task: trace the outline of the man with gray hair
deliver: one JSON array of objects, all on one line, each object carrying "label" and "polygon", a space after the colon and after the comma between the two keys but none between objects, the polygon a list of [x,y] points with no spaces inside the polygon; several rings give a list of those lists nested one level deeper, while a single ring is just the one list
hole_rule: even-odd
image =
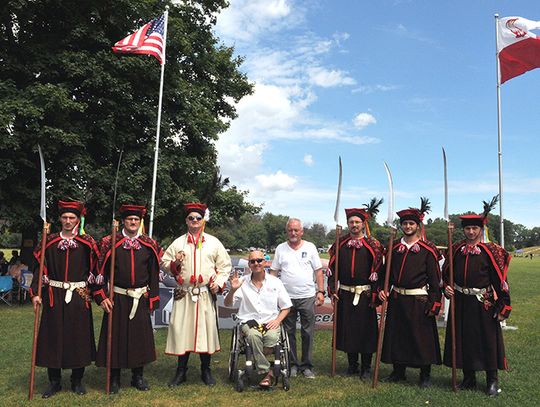
[{"label": "man with gray hair", "polygon": [[[322,272],[322,266],[317,249],[313,243],[301,239],[304,231],[301,220],[294,218],[290,218],[286,225],[288,240],[277,246],[271,268],[271,272],[275,275],[279,275],[292,301],[293,305],[283,323],[288,336],[291,350],[291,376],[295,376],[300,370],[306,378],[314,378],[312,359],[312,353],[315,319],[315,305],[322,305],[324,301],[324,280]],[[296,339],[296,323],[298,314],[300,314],[302,346],[302,355],[300,364],[297,356]]]}]

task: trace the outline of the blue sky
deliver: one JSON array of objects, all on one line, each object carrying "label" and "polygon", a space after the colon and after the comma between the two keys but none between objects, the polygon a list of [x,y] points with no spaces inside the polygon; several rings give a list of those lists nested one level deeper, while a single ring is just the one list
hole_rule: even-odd
[{"label": "blue sky", "polygon": [[[344,170],[342,208],[360,206],[374,196],[387,198],[387,184],[383,161],[387,162],[393,173],[397,210],[419,205],[420,196],[428,196],[432,203],[432,218],[443,216],[443,173],[441,147],[446,149],[448,161],[450,213],[481,210],[483,200],[488,200],[498,192],[495,32],[494,14],[540,20],[540,2],[483,0],[450,2],[391,0],[368,1],[322,0],[230,0],[231,6],[219,15],[216,33],[225,45],[234,45],[237,53],[245,58],[242,68],[256,87],[254,94],[243,99],[237,106],[239,116],[217,143],[221,172],[242,189],[249,190],[249,201],[264,205],[264,211],[298,217],[307,222],[321,222],[332,228],[337,179],[338,156],[342,157]],[[540,68],[506,82],[501,89],[502,105],[504,190],[504,217],[528,227],[540,226],[540,201],[539,146],[540,108],[536,100],[540,86]],[[384,221],[387,209],[384,203],[378,221]]]}]

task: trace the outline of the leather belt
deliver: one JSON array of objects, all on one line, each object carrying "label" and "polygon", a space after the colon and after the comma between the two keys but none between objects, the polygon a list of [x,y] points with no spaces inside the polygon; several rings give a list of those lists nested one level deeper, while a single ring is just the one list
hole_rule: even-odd
[{"label": "leather belt", "polygon": [[87,282],[86,281],[74,282],[66,282],[49,279],[49,286],[59,288],[66,290],[65,301],[66,304],[70,303],[71,299],[72,299],[73,291],[78,288],[83,288],[87,286]]},{"label": "leather belt", "polygon": [[143,295],[149,291],[148,286],[137,288],[131,288],[125,289],[120,287],[114,286],[113,291],[119,294],[128,296],[133,298],[133,302],[131,311],[129,315],[129,320],[133,319],[136,313],[139,304],[139,300]]},{"label": "leather belt", "polygon": [[397,287],[392,287],[392,290],[402,295],[428,295],[428,291],[427,290],[428,286],[426,284],[426,286],[419,288],[414,288],[410,289]]},{"label": "leather belt", "polygon": [[369,285],[365,285],[351,286],[340,284],[339,288],[345,291],[351,292],[355,294],[353,300],[353,304],[355,307],[358,303],[360,297],[363,292],[371,292],[371,286]]}]

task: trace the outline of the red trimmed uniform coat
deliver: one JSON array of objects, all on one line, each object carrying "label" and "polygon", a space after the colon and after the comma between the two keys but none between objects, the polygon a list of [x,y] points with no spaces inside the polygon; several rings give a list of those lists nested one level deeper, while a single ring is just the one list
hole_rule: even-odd
[{"label": "red trimmed uniform coat", "polygon": [[[506,275],[511,257],[502,247],[492,243],[480,243],[474,247],[469,247],[463,241],[453,245],[454,263],[454,282],[462,288],[492,288],[491,292],[485,294],[481,301],[474,295],[466,295],[455,290],[456,359],[456,367],[468,370],[488,370],[507,369],[507,364],[501,327],[494,314],[499,313],[507,319],[511,310],[510,297]],[[451,331],[447,328],[444,357],[444,364],[451,367]],[[443,267],[445,284],[449,279],[448,262]]]},{"label": "red trimmed uniform coat", "polygon": [[[372,353],[376,351],[377,341],[377,315],[375,305],[377,282],[369,280],[369,276],[378,276],[379,269],[382,263],[383,253],[383,247],[377,240],[371,237],[367,237],[357,240],[357,244],[352,244],[351,236],[347,235],[340,239],[338,280],[340,284],[350,286],[371,285],[371,293],[363,292],[360,297],[357,306],[353,305],[355,294],[349,291],[339,290],[338,295],[340,299],[337,306],[336,348],[341,351],[352,353]],[[330,255],[329,268],[333,274],[328,279],[329,292],[330,296],[335,292],[334,273],[336,255],[335,257],[335,243],[330,249]]]},{"label": "red trimmed uniform coat", "polygon": [[[440,257],[438,250],[434,244],[428,241],[420,240],[408,249],[402,242],[397,242],[393,248],[390,281],[390,287],[395,286],[400,288],[413,289],[428,286],[428,295],[402,295],[390,290],[386,324],[381,360],[385,363],[402,364],[411,367],[418,367],[434,364],[441,364],[441,355],[436,322],[436,316],[441,309],[440,269],[438,261]],[[380,277],[379,282],[381,290],[384,279]]]},{"label": "red trimmed uniform coat", "polygon": [[[99,251],[94,239],[88,235],[75,235],[71,247],[60,243],[65,240],[56,233],[47,236],[45,254],[45,266],[43,271],[42,300],[42,315],[39,329],[37,346],[36,365],[41,367],[66,369],[80,368],[90,365],[95,358],[96,354],[90,296],[82,297],[77,291],[73,291],[71,301],[66,305],[65,298],[66,292],[63,288],[51,287],[46,283],[50,280],[66,282],[87,282],[93,278],[93,273],[96,269]],[[35,259],[34,276],[31,287],[31,296],[37,295],[39,262],[41,247],[41,242],[34,251]]]},{"label": "red trimmed uniform coat", "polygon": [[[111,364],[111,368],[137,368],[156,360],[156,356],[154,338],[150,315],[153,310],[159,307],[159,269],[160,249],[156,241],[144,235],[137,237],[134,242],[138,249],[125,243],[130,239],[120,234],[116,246],[114,285],[126,289],[144,287],[148,287],[149,291],[139,299],[137,310],[133,319],[129,319],[133,303],[133,298],[119,293],[114,293],[113,322]],[[106,367],[108,322],[108,314],[104,312],[96,360],[96,366]],[[110,272],[111,235],[103,238],[100,244],[101,254],[99,265],[99,272],[108,280]],[[99,304],[109,295],[106,291],[107,284],[95,284],[93,293],[95,301]],[[97,282],[101,282],[102,278],[97,278]]]}]

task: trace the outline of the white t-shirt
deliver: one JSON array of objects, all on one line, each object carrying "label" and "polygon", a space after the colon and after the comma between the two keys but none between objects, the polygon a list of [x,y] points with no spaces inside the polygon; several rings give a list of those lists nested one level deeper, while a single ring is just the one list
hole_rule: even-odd
[{"label": "white t-shirt", "polygon": [[296,250],[292,249],[287,242],[280,244],[276,249],[271,268],[272,270],[281,271],[280,277],[289,295],[293,299],[307,298],[315,296],[316,291],[314,271],[322,268],[322,264],[317,250],[314,244],[307,241],[303,241],[301,246]]},{"label": "white t-shirt", "polygon": [[282,282],[276,277],[272,275],[266,274],[260,289],[255,286],[251,280],[252,275],[244,277],[244,281],[240,288],[234,293],[233,302],[233,306],[239,301],[241,301],[237,315],[242,323],[252,320],[256,320],[260,325],[276,319],[281,310],[292,307],[292,303],[288,295]]}]

